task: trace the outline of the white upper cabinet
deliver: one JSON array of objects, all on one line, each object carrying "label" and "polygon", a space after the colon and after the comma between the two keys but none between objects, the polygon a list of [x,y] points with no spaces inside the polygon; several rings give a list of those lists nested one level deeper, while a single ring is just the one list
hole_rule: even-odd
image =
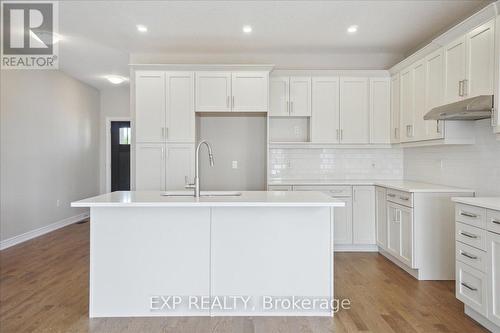
[{"label": "white upper cabinet", "polygon": [[390,105],[391,101],[390,96],[390,90],[391,78],[371,78],[370,81],[370,127],[370,143],[383,144],[390,143],[391,139],[391,122]]},{"label": "white upper cabinet", "polygon": [[314,142],[339,143],[339,122],[340,118],[339,111],[339,77],[316,77],[312,79],[312,106],[311,129],[311,141]]},{"label": "white upper cabinet", "polygon": [[465,80],[466,72],[466,38],[463,36],[449,44],[444,48],[445,70],[444,100],[444,103],[451,103],[462,99],[463,84],[463,80]]},{"label": "white upper cabinet", "polygon": [[231,72],[202,71],[200,72],[196,72],[196,89],[195,93],[196,99],[196,112],[227,112],[231,111]]},{"label": "white upper cabinet", "polygon": [[166,124],[165,137],[167,141],[174,142],[195,142],[195,124],[194,101],[194,76],[193,72],[165,72],[166,92]]},{"label": "white upper cabinet", "polygon": [[493,94],[494,84],[494,56],[495,52],[494,43],[494,19],[475,29],[446,46],[444,51],[445,61],[445,103],[455,102],[465,98],[474,97],[480,95],[489,95]]},{"label": "white upper cabinet", "polygon": [[253,71],[231,72],[201,71],[196,73],[196,87],[195,91],[196,101],[196,112],[268,112],[268,101],[269,81],[268,72]]},{"label": "white upper cabinet", "polygon": [[194,176],[193,165],[194,167],[194,144],[171,144],[166,146],[165,163],[165,169],[166,173],[165,178],[165,190],[184,190],[186,185],[193,182]]},{"label": "white upper cabinet", "polygon": [[495,36],[494,27],[494,19],[466,34],[467,55],[466,69],[467,75],[464,85],[463,97],[472,97],[482,95],[492,95],[494,87],[494,40]]},{"label": "white upper cabinet", "polygon": [[311,77],[290,77],[289,88],[290,89],[289,96],[289,110],[290,116],[306,117],[311,115]]},{"label": "white upper cabinet", "polygon": [[156,144],[136,144],[135,149],[135,158],[136,162],[135,167],[135,190],[165,190],[165,144],[158,143]]},{"label": "white upper cabinet", "polygon": [[411,67],[401,70],[400,77],[400,136],[401,142],[410,142],[413,138],[414,109],[413,86],[413,72]]},{"label": "white upper cabinet", "polygon": [[[441,47],[440,49],[432,53],[425,58],[426,70],[426,112],[430,111],[433,108],[442,105],[444,102],[444,61],[443,50]],[[434,120],[426,120],[425,122],[427,139],[435,139],[442,138],[443,136],[442,124],[438,121]]]},{"label": "white upper cabinet", "polygon": [[165,76],[164,72],[148,71],[137,71],[135,75],[135,138],[136,142],[161,142],[165,140],[166,131],[165,98]]},{"label": "white upper cabinet", "polygon": [[400,82],[399,73],[398,73],[391,77],[391,126],[390,131],[391,139],[391,143],[400,143]]},{"label": "white upper cabinet", "polygon": [[232,95],[231,99],[232,111],[241,112],[267,112],[268,108],[268,76],[269,76],[268,72],[262,72],[245,71],[241,72],[232,72]]},{"label": "white upper cabinet", "polygon": [[413,93],[414,99],[412,133],[412,141],[425,140],[426,138],[426,130],[425,123],[423,117],[427,111],[426,104],[426,71],[425,62],[426,61],[422,60],[415,63],[412,68],[413,72]]},{"label": "white upper cabinet", "polygon": [[369,130],[369,118],[368,95],[368,78],[345,77],[340,79],[340,140],[342,143],[359,144],[364,144],[369,143],[370,139]]},{"label": "white upper cabinet", "polygon": [[270,85],[270,106],[269,115],[275,117],[306,117],[311,116],[311,77],[303,76],[296,76],[286,77],[272,77]]},{"label": "white upper cabinet", "polygon": [[289,77],[270,77],[270,97],[269,116],[279,117],[280,116],[289,116]]}]

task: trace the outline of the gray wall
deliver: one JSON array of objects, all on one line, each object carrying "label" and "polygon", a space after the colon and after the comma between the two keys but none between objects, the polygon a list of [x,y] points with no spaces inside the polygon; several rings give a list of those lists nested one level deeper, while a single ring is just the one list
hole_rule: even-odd
[{"label": "gray wall", "polygon": [[1,127],[0,218],[1,240],[5,240],[85,212],[86,209],[70,208],[70,202],[97,194],[99,190],[99,120],[100,96],[97,90],[58,71],[42,70],[1,70],[1,106],[0,121]]},{"label": "gray wall", "polygon": [[404,175],[406,179],[473,189],[478,196],[500,196],[500,142],[495,139],[489,119],[474,122],[476,142],[474,145],[444,146],[409,148],[404,148]]},{"label": "gray wall", "polygon": [[[265,190],[266,164],[266,142],[267,124],[266,117],[261,115],[251,116],[232,115],[222,116],[197,116],[197,139],[207,139],[213,146],[215,159],[215,166],[211,168],[208,162],[208,157],[204,146],[200,155],[201,165],[200,172],[202,189],[217,190]],[[232,169],[232,160],[238,161],[238,169]]]}]

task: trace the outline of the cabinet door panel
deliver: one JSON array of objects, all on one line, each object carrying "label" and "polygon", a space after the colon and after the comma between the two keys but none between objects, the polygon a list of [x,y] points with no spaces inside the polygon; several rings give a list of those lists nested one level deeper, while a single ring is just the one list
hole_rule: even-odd
[{"label": "cabinet door panel", "polygon": [[196,112],[227,112],[231,111],[231,103],[230,99],[231,93],[231,72],[224,72],[206,71],[204,72],[196,72],[196,89],[195,93],[196,97]]},{"label": "cabinet door panel", "polygon": [[[426,57],[426,112],[427,112],[434,108],[443,104],[444,94],[443,90],[444,86],[444,63],[443,50],[442,48]],[[439,121],[433,120],[425,120],[426,136],[427,139],[437,139],[443,137],[442,125]]]},{"label": "cabinet door panel", "polygon": [[136,160],[135,166],[136,182],[136,190],[165,190],[165,158],[164,160],[165,152],[165,144],[136,144],[135,160]]},{"label": "cabinet door panel", "polygon": [[334,208],[334,244],[352,244],[352,198],[336,198],[336,200],[342,201],[345,203],[345,207]]},{"label": "cabinet door panel", "polygon": [[136,142],[161,142],[165,140],[164,134],[165,128],[165,76],[163,72],[143,71],[136,72],[135,89],[135,138]]},{"label": "cabinet door panel", "polygon": [[340,85],[340,107],[341,141],[343,143],[350,143],[354,144],[359,143],[369,143],[369,125],[368,92],[368,79],[364,78],[341,78]]},{"label": "cabinet door panel", "polygon": [[399,74],[395,74],[391,79],[391,143],[400,143],[400,83]]},{"label": "cabinet door panel", "polygon": [[445,78],[444,99],[445,103],[451,103],[462,99],[459,86],[460,82],[466,78],[466,42],[463,36],[446,46],[444,51],[445,63]]},{"label": "cabinet door panel", "polygon": [[166,190],[184,190],[187,183],[192,183],[194,178],[194,173],[193,169],[194,163],[194,144],[168,144],[166,150]]},{"label": "cabinet door panel", "polygon": [[317,78],[313,78],[312,87],[312,107],[311,130],[311,142],[320,142],[337,143],[339,136],[339,77],[319,77]]},{"label": "cabinet door panel", "polygon": [[268,72],[253,72],[249,71],[247,72],[232,72],[232,111],[241,112],[268,112]]},{"label": "cabinet door panel", "polygon": [[386,189],[381,187],[377,187],[375,191],[375,195],[376,223],[377,241],[377,245],[385,249],[387,248],[387,233],[388,235],[387,226],[387,212],[386,193]]},{"label": "cabinet door panel", "polygon": [[413,134],[412,141],[425,140],[426,133],[425,128],[425,123],[423,117],[427,111],[426,106],[426,91],[425,86],[426,74],[425,61],[418,61],[413,67],[413,74],[414,84],[413,88],[414,94],[414,105],[413,112],[414,110],[413,125]]},{"label": "cabinet door panel", "polygon": [[401,229],[400,243],[401,243],[400,255],[400,259],[407,265],[412,268],[416,268],[414,264],[413,247],[413,216],[412,209],[404,207],[405,208],[401,208],[401,221],[400,225]]},{"label": "cabinet door panel", "polygon": [[400,73],[400,120],[401,124],[400,129],[400,136],[401,142],[410,142],[413,138],[413,128],[412,128],[414,121],[414,100],[413,91],[414,93],[413,84],[413,72],[411,68],[407,68]]},{"label": "cabinet door panel", "polygon": [[472,97],[482,95],[492,95],[494,88],[494,56],[495,52],[494,47],[494,22],[493,20],[469,32],[466,37],[467,49],[467,81],[465,85],[466,88],[464,92],[466,97]]},{"label": "cabinet door panel", "polygon": [[375,191],[373,186],[353,186],[353,244],[376,244],[375,225]]},{"label": "cabinet door panel", "polygon": [[488,232],[487,239],[488,247],[487,251],[489,256],[488,261],[488,293],[490,298],[488,302],[488,318],[497,325],[500,326],[500,234],[496,234],[492,232]]},{"label": "cabinet door panel", "polygon": [[194,100],[194,76],[193,72],[168,72],[165,74],[166,80],[166,108],[167,128],[165,133],[167,141],[176,142],[194,142],[195,138],[195,123]]},{"label": "cabinet door panel", "polygon": [[390,133],[391,116],[390,113],[390,78],[371,78],[370,83],[370,142],[381,144],[390,143],[391,138]]},{"label": "cabinet door panel", "polygon": [[290,116],[299,116],[303,117],[311,115],[311,77],[290,77]]},{"label": "cabinet door panel", "polygon": [[388,238],[387,249],[391,254],[397,258],[399,258],[401,243],[400,235],[401,229],[401,211],[398,206],[394,204],[389,202],[387,205],[387,216]]},{"label": "cabinet door panel", "polygon": [[289,108],[288,110],[289,102],[289,77],[270,77],[270,97],[269,116],[289,116]]}]

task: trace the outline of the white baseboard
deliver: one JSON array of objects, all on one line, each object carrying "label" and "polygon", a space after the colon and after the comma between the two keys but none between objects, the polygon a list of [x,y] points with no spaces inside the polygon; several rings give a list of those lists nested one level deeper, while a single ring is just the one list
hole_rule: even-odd
[{"label": "white baseboard", "polygon": [[378,248],[377,245],[373,245],[369,244],[365,245],[353,244],[339,244],[335,245],[334,243],[334,252],[378,252]]},{"label": "white baseboard", "polygon": [[40,236],[61,228],[66,226],[72,224],[79,222],[89,217],[89,213],[84,213],[77,215],[61,220],[40,228],[18,235],[0,242],[0,251],[5,249],[29,240]]}]

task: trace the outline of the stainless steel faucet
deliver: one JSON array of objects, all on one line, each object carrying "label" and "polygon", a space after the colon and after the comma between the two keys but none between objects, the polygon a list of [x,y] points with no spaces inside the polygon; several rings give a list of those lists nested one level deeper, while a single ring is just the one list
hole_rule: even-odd
[{"label": "stainless steel faucet", "polygon": [[187,188],[194,189],[194,196],[198,198],[200,197],[200,189],[199,168],[199,152],[202,145],[203,144],[207,147],[208,151],[209,161],[211,167],[215,166],[214,165],[214,158],[211,145],[205,140],[202,140],[197,146],[195,156],[195,173],[194,184],[189,184],[185,187]]}]

